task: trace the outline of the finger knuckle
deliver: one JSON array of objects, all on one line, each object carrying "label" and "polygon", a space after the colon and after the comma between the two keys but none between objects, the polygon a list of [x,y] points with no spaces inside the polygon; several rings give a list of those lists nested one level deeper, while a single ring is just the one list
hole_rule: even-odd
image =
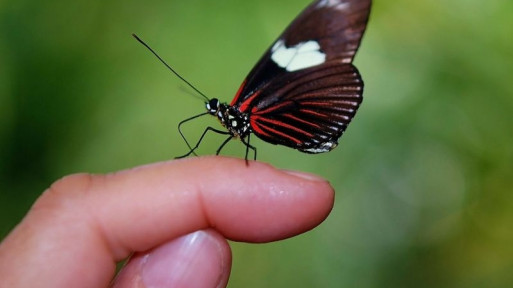
[{"label": "finger knuckle", "polygon": [[91,189],[93,181],[93,175],[85,173],[78,174],[74,174],[66,176],[54,182],[41,196],[36,202],[32,208],[37,209],[59,206],[70,206],[70,203],[87,194]]}]

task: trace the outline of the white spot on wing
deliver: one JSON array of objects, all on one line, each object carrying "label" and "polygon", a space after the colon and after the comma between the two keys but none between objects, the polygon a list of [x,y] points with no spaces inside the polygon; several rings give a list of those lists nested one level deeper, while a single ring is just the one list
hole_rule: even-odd
[{"label": "white spot on wing", "polygon": [[276,41],[276,42],[271,49],[271,50],[273,53],[279,49],[280,49],[280,47],[284,45],[284,41],[280,39],[281,40]]},{"label": "white spot on wing", "polygon": [[350,4],[344,0],[322,0],[317,4],[317,8],[328,7],[343,11],[349,8]]},{"label": "white spot on wing", "polygon": [[323,143],[318,147],[314,148],[304,149],[303,151],[311,153],[321,153],[330,151],[337,147],[338,143],[331,141]]},{"label": "white spot on wing", "polygon": [[320,51],[320,46],[318,42],[312,40],[300,43],[287,49],[283,40],[278,40],[271,49],[272,54],[271,59],[279,66],[290,72],[315,66],[324,63],[327,55]]}]

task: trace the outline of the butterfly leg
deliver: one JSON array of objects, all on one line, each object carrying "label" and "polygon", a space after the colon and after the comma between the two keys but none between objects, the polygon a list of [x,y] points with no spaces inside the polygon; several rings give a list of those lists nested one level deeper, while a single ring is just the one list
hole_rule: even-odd
[{"label": "butterfly leg", "polygon": [[[233,137],[231,134],[221,145],[216,152],[216,155],[219,155],[221,151],[224,147]],[[229,134],[228,132],[227,134]]]},{"label": "butterfly leg", "polygon": [[[188,122],[197,118],[208,114],[208,112],[204,113],[203,113],[193,116],[182,121],[178,124],[178,130],[181,136],[190,150],[190,152],[189,153],[185,155],[180,157],[175,157],[178,158],[182,158],[187,156],[191,154],[191,153],[197,156],[196,154],[184,135],[181,129],[181,127],[184,123]],[[203,132],[206,133],[206,132],[207,131]]]},{"label": "butterfly leg", "polygon": [[[190,149],[190,151],[184,155],[176,157],[174,158],[176,159],[180,159],[188,156],[191,154],[192,154],[196,155],[194,151],[198,148],[204,137],[208,131],[211,131],[219,134],[226,135],[230,135],[230,133],[229,132],[216,129],[209,126],[205,130],[194,147]],[[219,154],[218,152],[216,155]],[[223,145],[224,146],[225,142]]]},{"label": "butterfly leg", "polygon": [[256,162],[257,156],[257,151],[256,147],[252,146],[249,142],[250,142],[250,135],[252,134],[248,134],[248,139],[246,143],[246,140],[242,139],[240,140],[245,144],[246,148],[246,153],[245,155],[246,165],[248,165],[248,161],[249,149],[253,150],[254,154],[254,159]]}]

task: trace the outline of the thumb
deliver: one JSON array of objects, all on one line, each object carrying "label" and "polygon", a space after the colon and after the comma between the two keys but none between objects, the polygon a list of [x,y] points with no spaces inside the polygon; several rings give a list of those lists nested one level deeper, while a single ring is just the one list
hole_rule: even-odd
[{"label": "thumb", "polygon": [[222,236],[213,230],[209,229],[192,233],[175,239],[148,252],[135,254],[120,272],[114,282],[113,287],[117,288],[136,287],[140,288],[147,287],[226,287],[230,273],[231,263],[231,252],[227,242]]}]

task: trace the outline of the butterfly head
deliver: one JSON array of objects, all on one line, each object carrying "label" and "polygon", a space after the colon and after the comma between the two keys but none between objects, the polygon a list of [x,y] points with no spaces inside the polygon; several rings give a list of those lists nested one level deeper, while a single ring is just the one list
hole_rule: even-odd
[{"label": "butterfly head", "polygon": [[209,114],[218,118],[225,127],[226,125],[225,126],[226,121],[227,116],[228,117],[227,113],[228,107],[226,104],[222,103],[216,98],[212,98],[207,102],[205,104],[207,111]]},{"label": "butterfly head", "polygon": [[218,113],[220,109],[220,103],[218,99],[216,98],[211,98],[206,104],[206,108],[209,114],[214,115],[218,114]]}]

